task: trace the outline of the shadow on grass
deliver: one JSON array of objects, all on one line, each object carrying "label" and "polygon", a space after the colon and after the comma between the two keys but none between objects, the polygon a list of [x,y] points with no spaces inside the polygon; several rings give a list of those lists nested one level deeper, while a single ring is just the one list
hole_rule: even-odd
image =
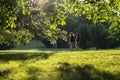
[{"label": "shadow on grass", "polygon": [[120,73],[116,74],[112,74],[112,73],[106,71],[102,71],[95,68],[91,65],[84,65],[80,66],[76,65],[71,65],[65,62],[66,63],[60,63],[60,67],[58,68],[58,72],[59,71],[61,75],[61,79],[64,80],[120,80]]},{"label": "shadow on grass", "polygon": [[42,69],[32,66],[30,67],[29,67],[27,72],[29,76],[27,79],[28,80],[39,80],[39,76],[41,71],[42,73]]},{"label": "shadow on grass", "polygon": [[53,52],[51,53],[39,52],[41,53],[8,53],[10,54],[6,53],[0,54],[0,61],[4,61],[15,60],[25,60],[37,58],[38,59],[48,59],[49,57],[50,56],[54,54]]},{"label": "shadow on grass", "polygon": [[[8,76],[12,71],[12,69],[5,69],[7,70],[0,71],[0,77],[8,77]],[[0,78],[0,80],[1,80],[1,79]]]}]

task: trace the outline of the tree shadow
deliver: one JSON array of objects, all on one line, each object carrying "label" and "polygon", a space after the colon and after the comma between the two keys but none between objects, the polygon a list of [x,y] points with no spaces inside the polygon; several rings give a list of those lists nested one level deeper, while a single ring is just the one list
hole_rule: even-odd
[{"label": "tree shadow", "polygon": [[15,60],[27,60],[36,58],[39,59],[48,59],[50,55],[51,57],[54,53],[55,52],[50,53],[42,52],[39,53],[4,53],[0,54],[0,61],[4,61]]},{"label": "tree shadow", "polygon": [[39,80],[39,76],[41,71],[42,73],[42,69],[32,66],[30,68],[29,66],[27,73],[29,76],[27,79],[28,80]]},{"label": "tree shadow", "polygon": [[14,70],[10,69],[6,69],[2,71],[0,71],[0,77],[6,77]]},{"label": "tree shadow", "polygon": [[89,65],[80,65],[82,66],[74,65],[70,65],[70,64],[66,62],[64,63],[60,63],[60,67],[57,69],[60,73],[61,77],[62,80],[120,80],[120,73],[114,74],[111,73],[106,71],[102,71],[95,68],[93,67],[95,66]]},{"label": "tree shadow", "polygon": [[[35,80],[39,80],[39,76],[42,71],[43,70],[39,68],[34,66],[31,66],[27,68],[27,72],[28,76],[26,79],[23,78],[23,80]],[[13,69],[6,69],[2,71],[0,71],[0,80],[8,80],[8,76],[13,72]],[[11,78],[11,80],[12,80],[12,79]]]}]

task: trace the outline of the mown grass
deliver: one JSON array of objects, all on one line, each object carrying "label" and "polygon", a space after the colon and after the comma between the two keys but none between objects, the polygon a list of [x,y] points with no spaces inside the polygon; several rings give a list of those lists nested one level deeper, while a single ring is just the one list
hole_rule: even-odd
[{"label": "mown grass", "polygon": [[18,50],[16,51],[12,50],[8,51],[0,51],[0,80],[120,80],[120,50],[82,50],[78,51],[62,50],[54,50],[46,51],[42,50],[40,51],[34,50],[24,51]]}]

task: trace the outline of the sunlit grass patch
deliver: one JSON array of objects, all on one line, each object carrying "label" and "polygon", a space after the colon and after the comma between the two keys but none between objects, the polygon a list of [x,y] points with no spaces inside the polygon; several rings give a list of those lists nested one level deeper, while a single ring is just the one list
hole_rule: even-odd
[{"label": "sunlit grass patch", "polygon": [[0,72],[2,72],[6,70],[11,70],[11,72],[7,73],[4,74],[6,75],[0,75],[0,79],[3,80],[120,80],[120,76],[119,78],[120,72],[120,50],[82,50],[78,51],[62,50],[54,50],[40,51],[31,50],[30,52],[28,51],[21,52],[13,51],[15,52],[9,51],[4,51],[0,52]]}]

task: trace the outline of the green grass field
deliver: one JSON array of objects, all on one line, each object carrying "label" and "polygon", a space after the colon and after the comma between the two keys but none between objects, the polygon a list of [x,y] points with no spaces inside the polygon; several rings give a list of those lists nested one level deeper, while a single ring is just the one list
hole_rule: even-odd
[{"label": "green grass field", "polygon": [[61,50],[46,50],[48,51],[42,50],[14,50],[0,51],[0,80],[120,80],[120,50],[83,50],[77,51],[63,50],[59,49]]}]

